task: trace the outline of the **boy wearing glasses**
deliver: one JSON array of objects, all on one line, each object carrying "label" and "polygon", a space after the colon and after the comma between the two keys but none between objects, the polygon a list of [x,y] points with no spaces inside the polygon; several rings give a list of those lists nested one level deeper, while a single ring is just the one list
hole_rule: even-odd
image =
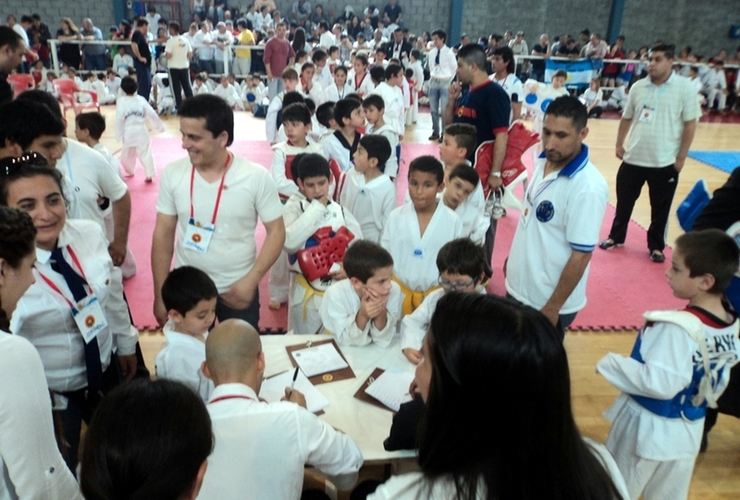
[{"label": "boy wearing glasses", "polygon": [[404,317],[401,326],[401,344],[402,352],[411,363],[418,364],[421,360],[420,350],[424,336],[428,329],[438,301],[446,292],[457,291],[467,293],[486,293],[484,288],[481,284],[485,277],[485,260],[483,247],[475,244],[470,238],[460,238],[451,241],[442,246],[437,256],[436,263],[439,273],[438,282],[441,288],[431,292],[413,313]]}]

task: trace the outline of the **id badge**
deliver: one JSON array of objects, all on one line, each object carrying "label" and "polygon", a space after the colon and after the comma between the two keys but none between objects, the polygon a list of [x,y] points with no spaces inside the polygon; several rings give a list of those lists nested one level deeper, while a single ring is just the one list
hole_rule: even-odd
[{"label": "id badge", "polygon": [[654,118],[657,109],[644,106],[640,114],[639,121],[644,122],[652,122]]},{"label": "id badge", "polygon": [[527,226],[532,215],[533,209],[533,205],[528,201],[527,201],[522,212],[520,216],[520,223],[523,228]]},{"label": "id badge", "polygon": [[90,343],[103,329],[107,327],[107,322],[100,303],[95,295],[88,295],[79,303],[72,310],[73,317],[86,343]]},{"label": "id badge", "polygon": [[214,230],[214,226],[197,226],[192,219],[188,223],[183,242],[184,247],[199,253],[206,253],[208,249]]}]

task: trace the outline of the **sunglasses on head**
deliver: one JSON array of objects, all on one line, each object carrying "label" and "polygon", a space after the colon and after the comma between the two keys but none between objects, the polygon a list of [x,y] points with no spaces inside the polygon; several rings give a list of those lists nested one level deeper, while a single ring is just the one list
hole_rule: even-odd
[{"label": "sunglasses on head", "polygon": [[48,161],[44,155],[36,152],[29,152],[17,157],[8,157],[0,159],[0,173],[6,176],[10,175],[22,166],[31,165],[43,166],[48,165]]}]

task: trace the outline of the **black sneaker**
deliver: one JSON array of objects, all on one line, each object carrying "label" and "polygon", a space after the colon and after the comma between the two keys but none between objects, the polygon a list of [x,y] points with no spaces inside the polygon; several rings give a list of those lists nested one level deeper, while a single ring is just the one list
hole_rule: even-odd
[{"label": "black sneaker", "polygon": [[611,238],[607,238],[607,239],[599,243],[599,248],[603,249],[604,250],[610,250],[616,247],[622,247],[624,243],[618,243],[614,242]]},{"label": "black sneaker", "polygon": [[440,139],[440,136],[438,134],[434,133],[427,139],[430,141],[435,141]]}]

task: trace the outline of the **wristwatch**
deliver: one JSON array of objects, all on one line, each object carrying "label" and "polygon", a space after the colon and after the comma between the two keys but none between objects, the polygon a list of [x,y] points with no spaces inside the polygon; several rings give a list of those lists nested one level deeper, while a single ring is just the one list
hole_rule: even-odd
[{"label": "wristwatch", "polygon": [[489,176],[492,177],[501,178],[501,174],[502,175],[500,171],[492,171]]}]

